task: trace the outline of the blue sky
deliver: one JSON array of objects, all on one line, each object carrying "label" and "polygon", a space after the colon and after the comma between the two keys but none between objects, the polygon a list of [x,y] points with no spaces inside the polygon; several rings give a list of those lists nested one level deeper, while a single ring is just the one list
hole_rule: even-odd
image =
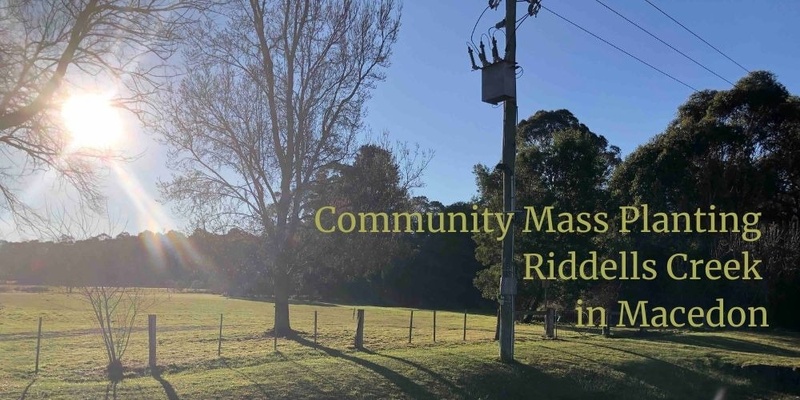
[{"label": "blue sky", "polygon": [[[386,130],[392,139],[411,142],[436,153],[424,176],[425,186],[414,193],[448,204],[457,201],[469,201],[476,193],[472,167],[479,163],[492,165],[500,159],[502,108],[480,102],[480,72],[471,71],[465,45],[476,20],[488,3],[484,0],[406,0],[403,9],[402,27],[385,83],[379,84],[368,106],[367,124],[374,136]],[[524,69],[517,88],[520,120],[541,109],[569,109],[594,132],[604,135],[626,155],[664,129],[692,91],[570,25],[543,9],[536,18],[528,18],[518,31],[518,62]],[[800,4],[795,0],[742,1],[701,0],[651,1],[750,70],[764,69],[774,72],[791,93],[800,94],[800,27]],[[101,222],[94,225],[97,232],[188,229],[182,218],[170,212],[169,204],[159,204],[155,180],[169,178],[163,149],[131,119],[127,126],[133,135],[127,142],[128,152],[142,157],[125,167],[121,174],[111,174],[107,184],[109,214],[114,223]],[[730,85],[643,33],[593,0],[543,0],[543,5],[698,89],[728,89]],[[602,0],[610,6],[732,82],[746,73],[641,0]],[[475,43],[486,30],[504,17],[504,6],[486,12],[476,28]],[[18,238],[13,228],[0,226],[3,237]],[[31,196],[46,196],[48,185],[37,185],[46,188],[31,192]],[[527,2],[518,5],[520,16],[527,8]],[[497,35],[502,50],[503,39],[501,34]]]},{"label": "blue sky", "polygon": [[[470,199],[476,192],[471,169],[477,163],[494,164],[500,159],[502,108],[480,102],[480,72],[470,70],[465,43],[474,24],[488,2],[475,0],[440,0],[435,2],[405,1],[403,25],[387,80],[375,91],[368,120],[373,130],[387,130],[395,137],[414,142],[437,152],[426,173],[426,186],[418,193],[446,203]],[[625,154],[663,130],[692,91],[581,31],[543,9],[536,18],[528,18],[518,30],[518,63],[525,69],[518,81],[519,118],[526,118],[541,109],[569,109],[594,132],[604,135]],[[744,1],[651,1],[749,70],[763,69],[773,71],[792,93],[800,93],[800,48],[792,43],[800,43],[800,3],[794,0]],[[543,0],[543,5],[655,66],[698,89],[728,89],[730,85],[662,44],[592,0]],[[643,0],[603,0],[611,7],[730,81],[737,82],[746,72],[682,29]],[[504,15],[502,6],[497,10],[487,11],[477,28],[475,40]],[[527,4],[519,4],[518,13],[525,12]],[[498,37],[502,47],[502,33]]]}]

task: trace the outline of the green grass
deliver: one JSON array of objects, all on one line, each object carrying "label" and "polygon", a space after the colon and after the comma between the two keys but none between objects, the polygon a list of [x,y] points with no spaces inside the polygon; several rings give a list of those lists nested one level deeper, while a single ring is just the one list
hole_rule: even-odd
[{"label": "green grass", "polygon": [[[127,378],[113,388],[104,380],[105,355],[90,313],[78,294],[0,292],[0,399],[62,399],[115,397],[140,399],[283,398],[421,398],[664,399],[710,399],[724,386],[731,398],[790,398],[800,390],[800,383],[791,368],[800,367],[800,335],[762,332],[665,332],[636,337],[629,331],[619,331],[614,339],[560,330],[558,340],[542,340],[542,326],[517,325],[516,364],[508,365],[497,361],[497,344],[493,341],[495,321],[493,316],[468,315],[467,341],[462,341],[463,313],[437,312],[437,343],[432,342],[432,311],[415,310],[413,344],[408,344],[409,309],[365,307],[365,352],[351,349],[355,325],[352,306],[296,304],[291,307],[292,327],[300,332],[298,339],[278,339],[278,352],[273,351],[273,338],[263,334],[271,325],[274,309],[272,303],[231,299],[205,294],[159,294],[161,300],[149,312],[158,315],[158,363],[164,369],[159,377],[152,377],[147,370],[147,317],[141,315],[124,359]],[[40,315],[44,319],[39,376],[33,375],[37,325]],[[217,357],[219,313],[224,313],[222,358]],[[319,318],[318,347],[313,346],[313,317],[316,310]]]}]

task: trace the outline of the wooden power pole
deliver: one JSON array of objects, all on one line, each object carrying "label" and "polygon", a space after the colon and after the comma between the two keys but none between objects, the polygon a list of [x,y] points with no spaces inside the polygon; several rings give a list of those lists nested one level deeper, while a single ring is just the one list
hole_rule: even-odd
[{"label": "wooden power pole", "polygon": [[[510,229],[502,244],[502,272],[500,284],[500,357],[503,362],[514,362],[514,323],[515,317],[514,300],[517,290],[516,274],[513,262],[514,229]],[[517,104],[516,95],[504,101],[503,139],[502,154],[503,188],[503,207],[505,213],[515,213],[514,176],[515,166],[516,146]],[[516,0],[506,0],[505,33],[506,38],[505,61],[513,70],[516,65]],[[513,83],[513,93],[516,94],[516,81],[514,78]]]},{"label": "wooden power pole", "polygon": [[[479,48],[472,43],[467,48],[473,70],[481,70],[482,80],[482,101],[495,105],[504,102],[502,161],[497,165],[496,169],[502,171],[503,181],[503,212],[515,219],[516,214],[514,178],[515,174],[517,111],[516,88],[516,13],[517,0],[506,0],[506,11],[504,20],[494,26],[498,29],[505,27],[506,48],[503,57],[500,56],[495,38],[491,36],[491,62],[487,54],[482,39]],[[502,246],[502,272],[500,282],[500,307],[498,311],[498,326],[496,337],[500,343],[500,357],[503,362],[514,362],[514,336],[515,322],[514,299],[517,293],[517,280],[513,261],[514,229],[510,229],[503,239]],[[540,6],[539,0],[528,0],[528,15],[536,15]],[[488,6],[495,10],[499,5],[501,0],[491,0]],[[481,66],[476,63],[474,55],[477,50]]]}]

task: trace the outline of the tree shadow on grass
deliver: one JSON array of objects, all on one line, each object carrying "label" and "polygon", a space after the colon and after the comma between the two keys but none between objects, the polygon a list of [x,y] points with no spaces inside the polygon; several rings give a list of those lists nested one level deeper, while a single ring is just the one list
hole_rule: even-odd
[{"label": "tree shadow on grass", "polygon": [[161,375],[161,368],[154,368],[152,371],[152,377],[159,382],[164,390],[168,400],[179,400],[179,397],[174,389],[170,383],[165,379]]},{"label": "tree shadow on grass", "polygon": [[503,363],[497,361],[483,365],[480,371],[476,371],[461,378],[464,383],[464,390],[469,394],[465,397],[484,399],[527,399],[531,398],[544,399],[601,399],[609,398],[608,393],[599,393],[595,390],[588,390],[576,380],[568,377],[562,377],[547,373],[541,369],[521,362]]},{"label": "tree shadow on grass", "polygon": [[357,365],[368,369],[384,377],[407,395],[415,399],[436,399],[440,397],[436,395],[407,377],[386,367],[362,358],[351,355],[341,351],[316,344],[300,336],[295,336],[291,338],[301,345],[317,349],[323,352],[329,356],[339,358],[353,363]]},{"label": "tree shadow on grass", "polygon": [[347,353],[315,344],[301,337],[294,338],[299,344],[315,348],[330,356],[344,359],[371,370],[383,376],[402,390],[405,394],[414,399],[445,398],[509,399],[516,398],[569,399],[587,399],[598,393],[585,390],[575,380],[548,374],[538,368],[520,362],[504,363],[493,360],[480,360],[479,368],[469,368],[455,364],[451,366],[456,370],[456,378],[448,378],[421,364],[395,356],[362,350],[363,353],[395,360],[406,364],[433,377],[444,388],[434,393],[407,377],[386,367]]},{"label": "tree shadow on grass", "polygon": [[[236,368],[228,363],[228,360],[223,357],[220,360],[222,365],[251,383],[260,393],[262,398],[275,398],[280,394],[272,392],[269,392],[266,387],[252,376]],[[344,398],[345,396],[330,397],[330,394],[322,391],[317,387],[311,388],[306,386],[306,389],[312,389],[316,391],[314,398]],[[303,366],[287,357],[279,351],[273,353],[282,361],[288,362],[302,368]],[[321,380],[327,380],[327,379],[318,374],[313,374]],[[300,397],[307,398],[307,393],[301,396],[296,393],[292,394]],[[328,380],[334,388],[337,387],[335,383]]]},{"label": "tree shadow on grass", "polygon": [[294,365],[298,368],[307,370],[305,372],[314,377],[313,382],[323,382],[329,385],[329,387],[333,388],[336,393],[326,393],[319,389],[318,384],[316,390],[318,395],[317,398],[330,398],[343,399],[350,398],[347,393],[342,390],[342,386],[340,382],[336,382],[328,377],[315,371],[309,369],[305,366],[294,360],[286,359],[286,360]]},{"label": "tree shadow on grass", "polygon": [[264,397],[262,398],[269,398],[270,394],[269,393],[264,386],[251,376],[235,368],[228,363],[227,358],[221,358],[221,362],[224,366],[243,378],[250,382]]},{"label": "tree shadow on grass", "polygon": [[[487,368],[477,371],[467,371],[467,375],[460,378],[461,386],[424,366],[420,364],[398,357],[385,354],[372,353],[379,356],[389,358],[402,362],[430,375],[446,387],[448,391],[460,398],[479,398],[483,399],[494,398],[502,399],[511,398],[580,399],[591,398],[592,393],[584,390],[573,380],[550,375],[539,369],[530,365],[516,361],[506,364],[498,361],[485,363]],[[486,388],[490,388],[496,392],[486,392]]]},{"label": "tree shadow on grass", "polygon": [[117,398],[117,383],[119,382],[109,382],[106,388],[105,396],[104,399],[107,400],[111,399],[116,400]]},{"label": "tree shadow on grass", "polygon": [[25,400],[26,397],[28,392],[31,387],[36,381],[37,378],[35,376],[31,381],[25,388],[21,395],[20,400]]},{"label": "tree shadow on grass", "polygon": [[457,386],[451,381],[445,378],[441,375],[420,364],[398,357],[385,354],[381,354],[369,351],[365,351],[368,353],[398,361],[406,364],[429,375],[439,382],[447,387],[448,389],[462,397],[468,397],[467,392],[462,388]]},{"label": "tree shadow on grass", "polygon": [[[639,381],[658,389],[672,398],[713,398],[718,391],[725,388],[729,395],[736,396],[740,395],[741,388],[731,387],[731,385],[717,378],[713,378],[696,370],[640,352],[607,344],[602,344],[595,341],[580,342],[586,345],[598,347],[627,354],[642,359],[619,363],[613,366],[594,359],[584,358],[607,366]],[[574,356],[579,355],[568,353]]]},{"label": "tree shadow on grass", "polygon": [[800,357],[800,351],[793,350],[766,344],[745,340],[721,336],[709,335],[694,335],[677,334],[673,335],[665,335],[652,338],[651,340],[703,347],[721,350],[780,356],[795,357]]}]

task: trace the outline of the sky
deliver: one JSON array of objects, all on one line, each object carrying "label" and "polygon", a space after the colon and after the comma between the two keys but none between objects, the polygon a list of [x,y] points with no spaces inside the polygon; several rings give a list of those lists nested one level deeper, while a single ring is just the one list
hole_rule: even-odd
[{"label": "sky", "polygon": [[[445,204],[469,200],[477,194],[472,169],[477,164],[495,165],[501,157],[502,107],[481,102],[481,73],[471,70],[466,48],[474,25],[476,45],[488,29],[504,17],[504,3],[496,10],[489,10],[477,21],[487,4],[486,0],[406,0],[403,5],[402,26],[385,82],[378,84],[368,105],[367,126],[373,137],[385,131],[391,139],[416,144],[435,153],[424,175],[425,186],[414,193]],[[528,18],[517,31],[517,63],[525,70],[516,82],[520,120],[540,110],[568,109],[583,123],[621,149],[623,157],[664,129],[693,91],[542,9],[536,18]],[[759,2],[732,0],[651,0],[652,2],[749,70],[769,70],[794,94],[800,94],[800,26],[800,4],[795,0],[771,0]],[[169,179],[165,150],[131,118],[126,119],[125,151],[139,158],[109,173],[105,185],[108,196],[108,215],[111,220],[93,224],[98,232],[108,231],[137,233],[146,229],[159,232],[175,229],[191,232],[184,218],[174,213],[169,204],[161,204],[155,181]],[[593,0],[543,0],[542,5],[695,88],[725,90],[731,85],[659,42]],[[601,0],[609,6],[733,83],[745,75],[745,71],[681,28],[643,0]],[[53,185],[45,178],[27,196],[38,201],[46,197]],[[26,239],[11,226],[0,224],[0,234],[8,240]],[[527,9],[527,3],[517,3],[520,17]],[[502,53],[503,34],[497,34]]]}]

